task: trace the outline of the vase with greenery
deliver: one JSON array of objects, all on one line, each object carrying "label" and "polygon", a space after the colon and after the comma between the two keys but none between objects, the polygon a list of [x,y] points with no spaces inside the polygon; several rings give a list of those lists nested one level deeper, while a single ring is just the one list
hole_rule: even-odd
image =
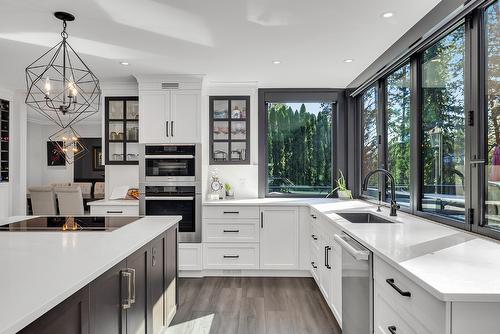
[{"label": "vase with greenery", "polygon": [[234,198],[234,193],[232,187],[229,183],[225,183],[224,186],[226,194],[226,198]]},{"label": "vase with greenery", "polygon": [[328,197],[337,190],[338,198],[343,199],[352,199],[352,194],[350,190],[347,187],[346,181],[344,176],[341,170],[338,171],[340,175],[336,182],[338,186],[334,188],[326,197]]}]

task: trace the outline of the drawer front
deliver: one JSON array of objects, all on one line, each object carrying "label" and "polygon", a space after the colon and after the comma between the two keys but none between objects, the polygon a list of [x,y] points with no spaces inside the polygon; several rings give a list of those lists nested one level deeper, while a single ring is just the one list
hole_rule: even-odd
[{"label": "drawer front", "polygon": [[[405,320],[409,319],[413,319],[414,325],[423,328],[418,332],[425,333],[445,333],[446,325],[446,306],[444,302],[440,301],[405,276],[393,267],[377,257],[374,258],[374,281],[379,290],[378,293],[381,296],[397,309],[399,313]],[[412,295],[409,296],[403,296],[408,293]]]},{"label": "drawer front", "polygon": [[319,265],[320,259],[319,250],[316,250],[316,248],[312,248],[311,250],[310,265],[310,270],[313,277],[319,285],[319,275],[318,277],[319,271]]},{"label": "drawer front", "polygon": [[239,218],[254,219],[259,219],[259,206],[203,206],[203,218],[224,219],[235,219]]},{"label": "drawer front", "polygon": [[224,222],[220,220],[212,220],[206,219],[204,221],[203,232],[205,237],[204,242],[259,242],[260,229],[259,220],[248,220],[240,219],[233,223]]},{"label": "drawer front", "polygon": [[315,228],[313,228],[312,231],[311,235],[309,236],[310,242],[310,246],[311,252],[316,251],[314,252],[319,252],[320,248],[320,235],[319,231]]},{"label": "drawer front", "polygon": [[428,332],[419,332],[409,324],[398,314],[394,308],[395,305],[391,304],[391,301],[385,299],[384,295],[381,291],[378,283],[375,283],[374,292],[374,332],[377,334],[424,334]]},{"label": "drawer front", "polygon": [[178,271],[198,271],[202,270],[202,248],[200,243],[178,243]]},{"label": "drawer front", "polygon": [[102,216],[114,216],[118,215],[125,216],[138,216],[139,214],[139,207],[137,206],[91,206],[91,215]]},{"label": "drawer front", "polygon": [[222,244],[204,244],[203,258],[204,264],[204,269],[259,269],[259,244]]}]

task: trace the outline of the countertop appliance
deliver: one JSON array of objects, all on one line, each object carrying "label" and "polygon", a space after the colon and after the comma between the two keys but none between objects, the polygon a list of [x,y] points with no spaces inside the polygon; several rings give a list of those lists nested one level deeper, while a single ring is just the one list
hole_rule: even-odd
[{"label": "countertop appliance", "polygon": [[120,216],[114,217],[92,216],[44,216],[42,217],[36,217],[28,218],[8,224],[0,225],[0,232],[57,232],[61,231],[68,232],[77,232],[100,231],[110,232],[136,221],[142,217],[134,217]]},{"label": "countertop appliance", "polygon": [[373,279],[372,256],[372,252],[360,244],[347,234],[333,236],[335,240],[342,247],[342,334],[362,334],[373,333]]},{"label": "countertop appliance", "polygon": [[139,205],[139,214],[144,215],[179,215],[183,218],[179,223],[179,242],[201,242],[201,144],[182,145],[162,144],[148,144],[141,147],[141,157],[139,163],[140,174],[139,187],[140,194]]}]

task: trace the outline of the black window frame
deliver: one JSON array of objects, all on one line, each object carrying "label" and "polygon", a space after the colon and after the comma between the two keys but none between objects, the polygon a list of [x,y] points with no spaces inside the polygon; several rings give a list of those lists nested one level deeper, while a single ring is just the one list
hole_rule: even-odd
[{"label": "black window frame", "polygon": [[[482,167],[488,163],[487,142],[487,110],[485,106],[486,73],[484,13],[487,8],[499,0],[477,1],[473,8],[457,15],[423,39],[416,41],[420,44],[408,55],[380,71],[380,76],[371,79],[360,87],[364,89],[353,93],[358,129],[356,135],[361,137],[363,133],[361,118],[362,104],[361,98],[366,89],[374,85],[383,86],[387,77],[406,63],[410,62],[411,79],[410,157],[412,161],[410,173],[410,207],[399,210],[447,225],[500,240],[500,228],[485,227],[485,201],[487,188],[485,184],[485,168]],[[423,191],[423,160],[418,149],[422,142],[422,66],[421,61],[423,52],[429,47],[463,24],[465,28],[464,91],[465,137],[465,221],[462,222],[422,211],[421,202]],[[371,197],[364,196],[361,190],[362,178],[361,164],[359,159],[356,169],[358,183],[355,191],[359,198],[372,202],[377,202]],[[384,110],[381,117],[385,117],[385,101],[382,97],[379,101],[379,110]],[[379,145],[379,156],[386,156],[386,145]],[[360,138],[361,145],[356,148],[356,156],[361,158],[363,144]],[[383,143],[386,139],[386,125],[380,131]],[[380,161],[380,167],[384,167],[384,161]],[[388,206],[387,202],[382,202],[383,206]],[[379,185],[386,186],[384,181]],[[473,161],[479,161],[478,165]],[[480,161],[486,161],[484,165]]]},{"label": "black window frame", "polygon": [[332,189],[334,188],[338,177],[338,171],[340,168],[346,179],[348,178],[347,165],[347,143],[345,139],[346,135],[347,120],[345,98],[345,89],[285,88],[262,88],[258,90],[258,120],[259,128],[258,137],[259,149],[258,154],[259,158],[258,163],[259,166],[258,189],[259,198],[284,198],[325,197],[324,195],[278,194],[269,194],[267,191],[268,169],[267,132],[268,127],[267,116],[267,103],[292,102],[308,102],[329,101],[336,102],[336,108],[332,108],[332,185]]}]

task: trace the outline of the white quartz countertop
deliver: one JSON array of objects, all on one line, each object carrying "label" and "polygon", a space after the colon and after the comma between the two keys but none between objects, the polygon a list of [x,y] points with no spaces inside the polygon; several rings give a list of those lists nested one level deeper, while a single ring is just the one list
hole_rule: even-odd
[{"label": "white quartz countertop", "polygon": [[[0,232],[0,334],[15,333],[23,328],[86,285],[181,220],[181,216],[148,216],[110,232]],[[1,221],[0,225],[15,221],[20,218],[11,217],[7,220]]]},{"label": "white quartz countertop", "polygon": [[137,200],[109,200],[104,199],[100,200],[97,200],[86,203],[90,206],[139,206],[139,201]]},{"label": "white quartz countertop", "polygon": [[[389,217],[389,208],[382,208],[382,213],[376,213],[376,205],[360,200],[342,201],[335,199],[301,199],[267,198],[263,199],[248,199],[226,200],[205,202],[204,205],[273,205],[308,206],[323,218],[335,225],[369,249],[375,254],[398,269],[441,301],[469,302],[500,302],[500,242],[467,232],[399,211],[397,217]],[[369,211],[395,222],[394,224],[352,224],[335,213],[355,211]]]}]

